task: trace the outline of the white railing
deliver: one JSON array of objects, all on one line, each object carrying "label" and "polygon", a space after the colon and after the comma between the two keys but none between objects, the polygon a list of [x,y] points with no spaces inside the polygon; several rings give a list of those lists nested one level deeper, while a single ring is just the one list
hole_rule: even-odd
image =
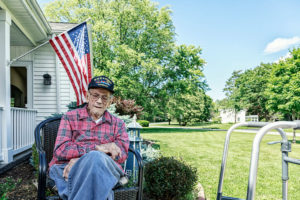
[{"label": "white railing", "polygon": [[22,152],[30,148],[34,142],[34,131],[36,124],[36,118],[37,110],[18,108],[11,108],[11,120],[12,128],[11,126],[13,145],[13,153],[14,155]]}]

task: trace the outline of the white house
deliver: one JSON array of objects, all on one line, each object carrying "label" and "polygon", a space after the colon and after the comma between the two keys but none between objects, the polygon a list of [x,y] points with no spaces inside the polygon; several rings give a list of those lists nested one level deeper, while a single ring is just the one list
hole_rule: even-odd
[{"label": "white house", "polygon": [[232,123],[249,122],[258,122],[258,115],[252,115],[246,116],[247,110],[243,110],[236,112],[235,113],[233,109],[224,109],[220,110],[221,123]]},{"label": "white house", "polygon": [[[71,28],[74,24],[55,23],[50,24],[46,19],[36,0],[1,0],[0,3],[0,164],[10,163],[18,154],[31,148],[34,141],[34,129],[37,123],[54,113],[59,113],[67,111],[67,106],[70,102],[75,100],[75,96],[69,80],[65,71],[50,44],[44,45],[31,53],[12,63],[9,62],[27,52],[53,37],[53,33],[57,33]],[[51,77],[51,85],[44,85],[44,80],[43,75],[48,73]]]}]

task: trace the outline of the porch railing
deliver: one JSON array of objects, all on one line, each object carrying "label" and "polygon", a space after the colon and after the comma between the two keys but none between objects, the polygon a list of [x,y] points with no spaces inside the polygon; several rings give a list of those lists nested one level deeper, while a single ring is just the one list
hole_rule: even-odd
[{"label": "porch railing", "polygon": [[13,145],[13,154],[15,155],[24,151],[30,148],[34,142],[34,129],[36,125],[36,118],[37,110],[18,108],[11,108],[11,120],[12,128],[11,126]]}]

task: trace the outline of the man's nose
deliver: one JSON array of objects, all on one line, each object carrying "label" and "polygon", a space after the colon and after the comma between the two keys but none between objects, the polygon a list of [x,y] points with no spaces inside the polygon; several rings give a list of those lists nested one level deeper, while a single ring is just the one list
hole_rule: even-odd
[{"label": "man's nose", "polygon": [[100,96],[96,102],[99,103],[103,103],[102,98]]}]

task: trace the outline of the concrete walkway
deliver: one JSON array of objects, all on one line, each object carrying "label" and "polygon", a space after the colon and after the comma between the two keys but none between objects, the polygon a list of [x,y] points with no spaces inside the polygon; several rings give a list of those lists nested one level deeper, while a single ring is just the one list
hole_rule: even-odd
[{"label": "concrete walkway", "polygon": [[[211,131],[229,131],[226,129],[215,129],[205,128],[189,127],[173,127],[157,126],[151,126],[151,123],[150,126],[151,128],[155,128],[172,129],[179,129],[190,130],[194,130]],[[234,132],[239,132],[252,133],[256,133],[260,130],[258,129],[235,129]],[[272,131],[270,132],[266,133],[268,134],[277,135],[280,133]],[[293,133],[291,132],[286,132],[286,135],[289,136],[293,136]],[[300,137],[300,133],[296,133],[296,137]]]}]

